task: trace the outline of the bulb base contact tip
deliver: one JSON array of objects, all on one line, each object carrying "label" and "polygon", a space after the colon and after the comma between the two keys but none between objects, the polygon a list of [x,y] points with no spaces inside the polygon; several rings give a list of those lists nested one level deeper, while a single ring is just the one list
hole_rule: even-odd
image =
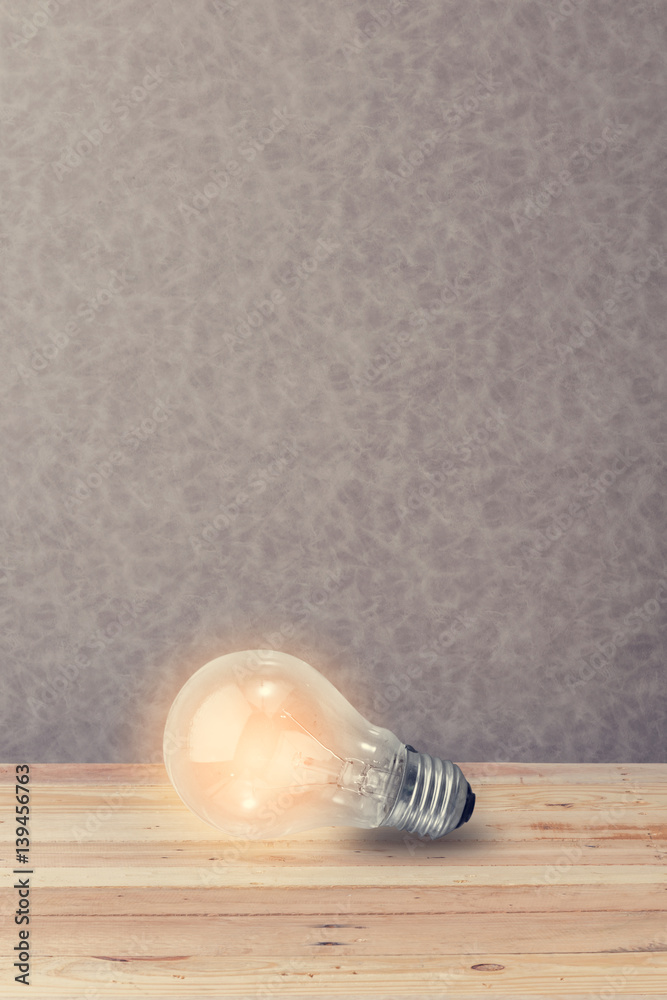
[{"label": "bulb base contact tip", "polygon": [[476,796],[467,782],[467,792],[465,806],[460,820],[455,829],[457,829],[470,819],[474,809],[476,798]]},{"label": "bulb base contact tip", "polygon": [[475,795],[459,767],[452,762],[415,751],[407,745],[401,785],[395,801],[381,825],[434,839],[444,836],[468,821],[474,809]]}]

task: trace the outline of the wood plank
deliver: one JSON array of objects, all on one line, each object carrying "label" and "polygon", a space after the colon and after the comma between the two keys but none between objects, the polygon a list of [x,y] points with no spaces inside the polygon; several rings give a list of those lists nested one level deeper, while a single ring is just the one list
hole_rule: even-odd
[{"label": "wood plank", "polygon": [[[172,817],[156,810],[123,810],[111,815],[92,804],[89,812],[52,815],[48,820],[33,818],[33,839],[36,844],[77,844],[80,851],[90,843],[117,845],[138,841],[143,843],[162,844],[171,836],[174,842],[215,847],[219,850],[241,851],[249,856],[256,852],[277,854],[291,843],[318,845],[310,850],[328,852],[330,843],[339,844],[345,852],[364,851],[379,841],[393,845],[394,852],[413,849],[420,854],[418,838],[391,829],[379,839],[373,831],[357,831],[353,828],[329,828],[319,841],[297,839],[298,835],[263,841],[237,839],[202,823],[194,816],[176,814]],[[511,810],[505,815],[485,813],[482,805],[475,812],[469,824],[453,832],[433,849],[449,853],[463,848],[469,858],[479,851],[492,852],[497,843],[525,843],[532,846],[542,841],[549,841],[553,849],[562,853],[570,842],[578,839],[586,843],[617,841],[635,841],[636,850],[640,843],[662,845],[667,841],[667,822],[658,806],[651,815],[634,815],[631,809],[612,823],[601,814],[596,821],[592,816],[579,824],[558,822],[545,817],[533,823],[526,817],[522,822]],[[11,826],[5,825],[0,846],[0,856],[13,855],[14,835]],[[434,842],[420,841],[430,848]],[[336,838],[339,831],[343,833],[341,839]]]},{"label": "wood plank", "polygon": [[[474,860],[476,865],[556,865],[568,863],[608,865],[618,863],[663,865],[667,856],[667,841],[632,839],[549,839],[545,837],[530,842],[512,841],[494,841],[492,848],[479,849],[480,841],[475,841]],[[91,838],[80,843],[63,841],[44,844],[37,840],[30,849],[33,867],[52,867],[76,860],[76,867],[92,867],[118,864],[169,867],[186,863],[198,868],[226,858],[225,850],[235,844],[214,841],[182,842],[180,847],[168,840],[106,842]],[[331,840],[325,845],[328,864],[365,865],[371,861],[373,865],[389,867],[408,864],[412,866],[431,865],[436,859],[440,865],[457,865],[472,856],[468,842],[452,840],[432,841],[407,836],[403,839],[377,836],[378,831],[368,831],[365,841]],[[260,860],[266,864],[318,866],[322,863],[323,845],[284,839],[278,841],[240,845],[238,860]],[[13,858],[4,847],[7,860]]]},{"label": "wood plank", "polygon": [[275,953],[303,957],[330,947],[338,956],[354,960],[379,956],[411,956],[417,959],[424,954],[447,956],[497,950],[510,955],[529,955],[553,948],[562,954],[601,952],[643,952],[667,950],[658,925],[665,926],[665,912],[587,911],[585,936],[571,913],[477,913],[473,921],[462,921],[458,913],[439,913],[436,919],[421,920],[419,935],[406,934],[406,916],[389,912],[361,916],[356,911],[364,891],[356,890],[348,903],[355,909],[341,913],[336,911],[315,919],[307,915],[228,916],[202,915],[142,917],[140,923],[130,923],[125,916],[98,916],[92,921],[89,915],[46,917],[40,911],[31,920],[34,959],[54,955],[65,956],[114,955],[161,958],[176,954],[230,956],[251,954],[268,942]]},{"label": "wood plank", "polygon": [[[388,872],[386,883],[392,886],[412,887],[470,885],[493,886],[527,886],[544,884],[545,870],[542,866],[416,866],[406,865],[381,870],[374,866],[336,866],[324,865],[308,867],[254,864],[223,863],[200,870],[187,866],[162,867],[118,866],[101,868],[65,867],[34,870],[31,883],[38,888],[159,886],[187,887],[192,885],[298,887],[372,886],[384,883],[386,878],[380,872]],[[561,866],[562,870],[555,869],[552,876],[552,885],[585,885],[608,884],[667,885],[667,870],[664,866],[646,865],[597,866],[593,864]]]},{"label": "wood plank", "polygon": [[[94,996],[149,996],[151,1000],[166,1000],[175,996],[183,1000],[205,997],[294,997],[342,997],[350,1000],[368,995],[390,1000],[395,997],[443,996],[445,986],[449,996],[474,1000],[536,995],[561,1000],[569,994],[578,999],[612,988],[614,997],[664,997],[667,978],[667,955],[656,953],[635,953],[592,955],[562,955],[558,951],[522,956],[494,951],[461,956],[456,962],[424,954],[419,961],[390,956],[366,958],[352,969],[329,952],[312,958],[290,958],[269,954],[252,957],[188,957],[180,954],[165,960],[140,959],[111,961],[112,956],[83,959],[44,958],[34,965],[33,995],[46,997],[83,998],[88,988]],[[0,997],[16,1000],[17,992],[12,980],[10,959],[0,960]]]},{"label": "wood plank", "polygon": [[85,914],[90,917],[119,915],[128,917],[217,915],[221,916],[272,915],[327,915],[346,910],[359,916],[387,913],[409,916],[437,917],[441,914],[546,913],[554,915],[568,913],[586,914],[591,911],[657,911],[662,914],[667,907],[666,889],[662,884],[629,884],[611,885],[601,883],[547,887],[473,885],[438,887],[429,885],[418,888],[397,886],[390,883],[363,887],[331,886],[324,895],[320,888],[283,886],[276,887],[250,886],[197,888],[193,886],[172,888],[156,884],[148,892],[142,887],[124,887],[40,888],[38,914],[63,916]]}]

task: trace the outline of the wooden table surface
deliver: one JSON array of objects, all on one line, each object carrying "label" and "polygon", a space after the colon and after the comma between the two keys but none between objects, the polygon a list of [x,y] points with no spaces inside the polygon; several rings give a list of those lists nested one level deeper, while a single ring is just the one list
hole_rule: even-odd
[{"label": "wooden table surface", "polygon": [[268,842],[243,842],[224,837],[187,810],[172,788],[162,765],[30,764],[32,842],[30,846],[30,988],[14,983],[17,928],[16,851],[14,765],[1,766],[2,938],[0,997],[60,997],[96,1000],[109,996],[161,998],[227,997],[458,998],[667,998],[667,764],[459,764],[478,796],[470,822],[439,841],[422,841],[389,829],[328,828]]}]

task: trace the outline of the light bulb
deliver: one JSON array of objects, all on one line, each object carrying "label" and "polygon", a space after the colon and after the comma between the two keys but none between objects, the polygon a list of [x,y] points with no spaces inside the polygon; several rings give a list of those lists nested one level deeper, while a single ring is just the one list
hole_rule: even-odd
[{"label": "light bulb", "polygon": [[476,798],[457,764],[419,753],[401,742],[390,730],[370,724],[321,673],[305,662],[281,651],[252,650],[232,653],[214,659],[195,672],[177,694],[166,720],[163,751],[168,775],[182,801],[204,821],[236,838],[267,839],[327,826],[392,827],[435,840],[469,820]]}]

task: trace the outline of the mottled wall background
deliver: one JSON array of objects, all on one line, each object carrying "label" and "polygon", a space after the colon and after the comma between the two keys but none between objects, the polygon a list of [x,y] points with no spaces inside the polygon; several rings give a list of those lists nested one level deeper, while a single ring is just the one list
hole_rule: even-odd
[{"label": "mottled wall background", "polygon": [[374,3],[264,0],[99,0],[4,0],[1,18],[2,362],[2,760],[55,761],[158,761],[167,708],[190,673],[218,654],[241,648],[281,648],[313,663],[367,715],[419,749],[458,760],[664,762],[666,580],[665,294],[666,4],[631,0],[378,0]]}]

